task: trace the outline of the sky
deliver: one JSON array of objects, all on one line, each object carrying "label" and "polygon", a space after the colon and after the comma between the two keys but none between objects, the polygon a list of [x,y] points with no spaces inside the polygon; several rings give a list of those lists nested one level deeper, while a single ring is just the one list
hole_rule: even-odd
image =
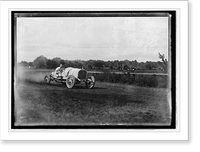
[{"label": "sky", "polygon": [[111,60],[136,60],[140,62],[151,61],[159,61],[158,53],[165,54],[166,58],[168,55],[168,17],[67,17],[63,18],[53,17],[50,18],[46,17],[41,18],[33,17],[35,18],[27,17],[21,17],[17,19],[17,62],[24,61],[32,62],[37,56],[43,55],[49,59],[56,57],[59,57],[65,60],[102,60],[106,61]]}]

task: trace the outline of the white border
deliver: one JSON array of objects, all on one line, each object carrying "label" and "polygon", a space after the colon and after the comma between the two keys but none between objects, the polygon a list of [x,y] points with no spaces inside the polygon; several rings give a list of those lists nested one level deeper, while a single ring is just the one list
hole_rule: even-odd
[{"label": "white border", "polygon": [[[88,1],[43,1],[0,1],[1,25],[1,39],[0,43],[1,49],[0,59],[1,67],[1,75],[0,80],[1,88],[1,107],[0,111],[1,117],[1,131],[0,129],[1,140],[188,140],[188,2],[186,1],[116,1],[94,1],[96,2]],[[177,16],[177,54],[177,110],[178,128],[174,130],[66,130],[25,130],[27,131],[20,130],[10,131],[10,119],[9,114],[10,104],[10,88],[9,84],[10,76],[10,70],[11,60],[10,56],[11,52],[10,43],[10,18],[9,13],[11,9],[14,10],[50,10],[87,10],[85,9],[94,10],[100,9],[113,10],[150,10],[180,10]]]}]

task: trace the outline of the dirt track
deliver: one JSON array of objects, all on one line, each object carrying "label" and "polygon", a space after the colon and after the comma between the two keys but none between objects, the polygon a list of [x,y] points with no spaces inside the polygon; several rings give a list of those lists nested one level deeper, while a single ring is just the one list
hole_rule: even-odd
[{"label": "dirt track", "polygon": [[23,82],[16,85],[15,107],[16,113],[16,125],[72,125],[78,125],[121,124],[121,123],[134,125],[143,124],[170,124],[169,109],[167,98],[167,90],[163,89],[139,87],[128,85],[117,84],[97,82],[94,89],[86,89],[85,86],[79,85],[72,89],[68,89],[64,86],[60,84],[52,84],[48,85],[37,82]]}]

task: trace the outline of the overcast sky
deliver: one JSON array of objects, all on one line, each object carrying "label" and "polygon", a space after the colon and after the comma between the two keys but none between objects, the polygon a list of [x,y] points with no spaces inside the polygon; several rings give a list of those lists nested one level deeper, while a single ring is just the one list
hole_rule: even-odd
[{"label": "overcast sky", "polygon": [[151,61],[159,61],[158,54],[159,52],[163,54],[167,57],[168,53],[168,17],[90,17],[77,17],[55,18],[21,18],[23,17],[17,19],[17,62],[24,60],[29,62],[34,60],[37,56],[43,55],[50,59],[57,57],[68,60],[77,60],[75,59],[86,60],[92,59],[99,60],[136,60],[140,62]]}]

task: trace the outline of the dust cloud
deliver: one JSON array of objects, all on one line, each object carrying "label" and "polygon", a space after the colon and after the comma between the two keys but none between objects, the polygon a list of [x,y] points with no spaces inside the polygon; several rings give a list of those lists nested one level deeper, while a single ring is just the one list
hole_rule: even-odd
[{"label": "dust cloud", "polygon": [[45,76],[50,74],[53,70],[45,69],[31,69],[19,66],[18,66],[15,73],[16,81],[16,85],[17,83],[30,82],[42,83],[44,82],[44,78]]}]

